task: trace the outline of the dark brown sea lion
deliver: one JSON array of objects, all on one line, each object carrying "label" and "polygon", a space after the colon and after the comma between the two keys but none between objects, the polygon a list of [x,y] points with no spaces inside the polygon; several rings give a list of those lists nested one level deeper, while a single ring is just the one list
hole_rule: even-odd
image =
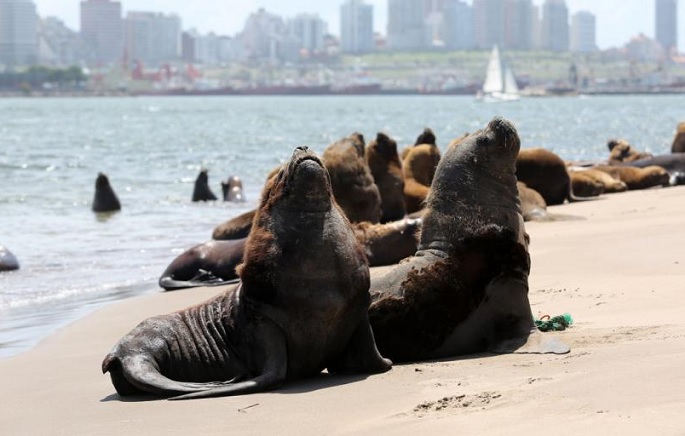
[{"label": "dark brown sea lion", "polygon": [[632,162],[641,159],[647,158],[653,156],[649,153],[636,151],[625,139],[612,139],[607,142],[607,146],[610,152],[609,163],[612,164],[623,162]]},{"label": "dark brown sea lion", "polygon": [[610,165],[602,165],[593,167],[598,170],[603,171],[620,180],[626,184],[629,190],[634,190],[645,189],[658,186],[669,186],[669,174],[665,169],[659,166],[649,166],[642,168],[624,165],[620,166]]},{"label": "dark brown sea lion", "polygon": [[353,134],[329,145],[325,150],[322,157],[325,165],[330,175],[335,200],[342,209],[349,220],[354,223],[367,221],[373,223],[379,222],[381,217],[381,199],[379,191],[364,157],[365,149],[364,136],[357,132]]},{"label": "dark brown sea lion", "polygon": [[192,196],[192,202],[205,201],[210,201],[217,200],[217,198],[210,188],[208,184],[208,173],[206,169],[201,170],[196,179]]},{"label": "dark brown sea lion", "polygon": [[99,173],[96,179],[94,197],[91,208],[95,212],[99,213],[108,212],[112,212],[121,210],[121,205],[117,196],[110,184],[107,176],[103,173]]},{"label": "dark brown sea lion", "polygon": [[545,221],[549,220],[549,215],[547,211],[547,206],[543,197],[536,191],[528,187],[522,182],[517,182],[518,191],[521,204],[521,210],[524,221]]},{"label": "dark brown sea lion", "polygon": [[236,267],[242,262],[246,240],[242,239],[225,241],[210,241],[195,246],[184,252],[172,261],[162,274],[159,280],[159,286],[167,290],[175,290],[200,286],[215,286],[224,284],[237,278]]},{"label": "dark brown sea lion", "polygon": [[327,367],[330,372],[376,373],[388,370],[392,363],[381,357],[376,348],[368,319],[369,293],[369,270],[366,258],[347,220],[333,199],[330,179],[321,161],[304,146],[294,150],[291,161],[265,186],[246,247],[244,263],[239,268],[241,283],[205,303],[170,314],[147,319],[118,342],[102,363],[103,372],[110,372],[113,384],[120,395],[150,394],[188,398],[244,394],[272,389],[285,382],[315,375]]},{"label": "dark brown sea lion", "polygon": [[17,259],[8,249],[1,245],[0,246],[0,272],[17,270],[20,268],[19,263]]},{"label": "dark brown sea lion", "polygon": [[243,186],[242,181],[238,176],[230,176],[227,180],[221,182],[223,197],[223,201],[240,202],[245,202],[246,200],[244,194]]},{"label": "dark brown sea lion", "polygon": [[[454,356],[486,350],[513,351],[526,342],[531,334],[541,335],[535,329],[528,297],[528,279],[530,260],[527,250],[527,240],[516,186],[515,163],[520,146],[518,134],[511,123],[501,118],[494,118],[483,131],[476,132],[456,146],[448,149],[438,166],[427,203],[418,252],[381,277],[373,277],[371,284],[372,303],[369,312],[379,350],[400,362]],[[540,346],[534,351],[568,353],[568,347],[551,342]]]},{"label": "dark brown sea lion", "polygon": [[566,200],[573,201],[580,199],[573,194],[570,176],[567,169],[566,164],[558,155],[544,148],[521,149],[516,160],[516,175],[518,180],[524,183],[530,188],[535,190],[540,193],[548,205],[554,205],[563,204]]},{"label": "dark brown sea lion", "polygon": [[367,146],[365,152],[365,157],[370,170],[375,182],[378,187],[381,199],[381,223],[399,220],[405,216],[404,192],[404,180],[402,172],[402,165],[398,155],[396,142],[386,134],[379,132],[375,140],[370,142]]},{"label": "dark brown sea lion", "polygon": [[671,152],[674,153],[685,153],[685,122],[681,122],[677,125],[677,129],[672,143]]},{"label": "dark brown sea lion", "polygon": [[233,240],[246,238],[248,235],[252,226],[253,219],[256,213],[256,210],[251,210],[232,218],[216,227],[213,231],[212,239],[217,240]]},{"label": "dark brown sea lion", "polygon": [[418,245],[418,236],[423,218],[408,218],[393,222],[382,224],[360,223],[353,224],[353,228],[358,239],[364,248],[368,258],[370,266],[381,266],[394,264],[415,253]]}]

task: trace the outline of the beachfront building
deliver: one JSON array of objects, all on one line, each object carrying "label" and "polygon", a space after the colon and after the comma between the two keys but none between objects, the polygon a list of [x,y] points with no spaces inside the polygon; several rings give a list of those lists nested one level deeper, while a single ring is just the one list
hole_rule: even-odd
[{"label": "beachfront building", "polygon": [[158,66],[178,59],[180,55],[181,33],[181,20],[179,16],[150,12],[143,12],[129,11],[124,21],[125,56],[127,60],[139,62],[147,66]]},{"label": "beachfront building", "polygon": [[290,30],[291,34],[296,38],[297,48],[307,54],[324,52],[324,36],[327,31],[327,27],[326,22],[321,19],[317,14],[299,14],[289,21]]},{"label": "beachfront building", "polygon": [[593,14],[587,11],[579,11],[572,16],[571,24],[570,51],[581,53],[588,53],[597,51],[596,38],[596,20]]},{"label": "beachfront building", "polygon": [[97,65],[115,63],[122,59],[124,46],[121,3],[117,1],[105,0],[85,0],[80,2],[80,13],[81,35],[85,43],[89,45],[90,53],[89,60]]},{"label": "beachfront building", "polygon": [[388,0],[387,44],[388,50],[401,51],[415,51],[425,48],[430,37],[429,31],[426,25],[426,17],[424,0]]},{"label": "beachfront building", "polygon": [[375,47],[375,39],[373,29],[373,6],[365,3],[363,0],[347,0],[340,6],[340,14],[341,50],[345,53],[368,53],[374,51]]},{"label": "beachfront building", "polygon": [[656,10],[655,17],[655,40],[659,43],[666,53],[671,54],[677,51],[677,0],[655,0],[655,6]]},{"label": "beachfront building", "polygon": [[35,5],[31,0],[0,0],[0,65],[12,67],[17,66],[31,65],[37,62],[39,38],[38,33],[38,18]]},{"label": "beachfront building", "polygon": [[565,0],[546,0],[543,6],[542,23],[542,48],[548,50],[559,52],[564,52],[569,50],[569,24],[568,9]]}]

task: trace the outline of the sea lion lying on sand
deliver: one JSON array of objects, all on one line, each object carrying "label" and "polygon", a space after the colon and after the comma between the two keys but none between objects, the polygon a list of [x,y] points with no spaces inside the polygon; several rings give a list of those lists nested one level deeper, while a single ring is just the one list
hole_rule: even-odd
[{"label": "sea lion lying on sand", "polygon": [[165,397],[190,398],[245,394],[272,389],[287,381],[312,376],[327,368],[329,372],[374,373],[389,370],[391,362],[381,357],[376,348],[368,319],[369,293],[369,270],[366,258],[347,220],[333,199],[329,176],[321,161],[305,147],[298,147],[287,165],[266,186],[246,245],[244,262],[238,270],[242,282],[204,303],[171,314],[154,317],[144,321],[117,343],[101,364],[103,373],[110,372],[112,381],[119,395],[152,394]]},{"label": "sea lion lying on sand", "polygon": [[567,200],[572,201],[581,200],[581,198],[575,196],[572,190],[570,175],[567,170],[566,164],[558,155],[544,148],[533,148],[521,150],[516,160],[516,173],[517,179],[541,194],[548,206],[562,204]]},{"label": "sea lion lying on sand", "polygon": [[527,238],[521,213],[515,174],[515,162],[520,146],[518,134],[511,123],[501,118],[494,118],[485,129],[473,134],[446,152],[437,168],[426,207],[418,252],[382,276],[373,278],[370,287],[372,302],[369,313],[377,344],[381,353],[398,361],[410,361],[448,357],[488,350],[512,352],[531,338],[528,351],[566,353],[569,347],[551,340],[533,345],[542,335],[535,329],[528,297],[528,279],[530,260],[527,250]]},{"label": "sea lion lying on sand", "polygon": [[593,167],[593,168],[607,173],[625,183],[629,190],[645,189],[658,186],[669,186],[669,174],[665,169],[659,166],[647,166],[643,168],[630,165],[613,166],[615,165],[602,165]]},{"label": "sea lion lying on sand", "polygon": [[647,158],[653,156],[649,153],[636,151],[625,139],[613,139],[608,141],[607,146],[610,152],[609,164],[623,163],[632,162],[641,159]]}]

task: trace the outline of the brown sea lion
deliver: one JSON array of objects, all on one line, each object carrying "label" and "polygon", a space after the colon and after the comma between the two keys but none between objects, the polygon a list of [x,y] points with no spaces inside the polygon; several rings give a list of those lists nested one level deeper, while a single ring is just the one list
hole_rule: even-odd
[{"label": "brown sea lion", "polygon": [[230,219],[214,228],[212,235],[212,239],[217,240],[233,240],[246,238],[248,235],[252,226],[253,219],[256,213],[256,210],[250,210]]},{"label": "brown sea lion", "polygon": [[375,182],[379,190],[381,201],[381,215],[380,222],[383,223],[402,219],[405,215],[404,192],[404,180],[402,172],[402,166],[397,151],[397,143],[385,133],[379,132],[375,140],[370,142],[366,147],[365,154],[365,158]]},{"label": "brown sea lion", "polygon": [[658,166],[664,168],[668,173],[670,177],[669,185],[678,185],[685,184],[685,153],[673,153],[654,156],[625,164],[624,165],[640,168],[645,168],[651,166]]},{"label": "brown sea lion", "polygon": [[353,224],[353,228],[358,239],[364,248],[368,258],[370,266],[375,266],[392,265],[407,257],[412,255],[416,252],[418,244],[418,236],[423,218],[408,218],[393,222],[382,224],[360,223]]},{"label": "brown sea lion", "polygon": [[[400,362],[456,356],[486,350],[513,351],[526,342],[531,334],[541,335],[535,329],[528,297],[528,276],[530,269],[527,241],[516,185],[515,164],[520,145],[518,134],[511,123],[501,118],[495,118],[487,126],[448,150],[438,166],[428,199],[417,253],[382,276],[372,278],[371,287],[372,302],[369,312],[379,350]],[[567,353],[568,347],[550,342],[533,351]]]},{"label": "brown sea lion", "polygon": [[548,205],[554,205],[563,204],[566,200],[573,201],[581,199],[574,195],[572,189],[570,176],[567,169],[566,164],[558,155],[544,148],[521,149],[516,161],[516,175],[518,180],[523,182],[530,188],[535,190],[541,194]]},{"label": "brown sea lion", "polygon": [[676,132],[673,140],[671,149],[671,153],[685,153],[685,122],[678,123]]},{"label": "brown sea lion", "polygon": [[100,213],[117,211],[121,210],[121,204],[116,194],[111,186],[107,176],[103,173],[99,173],[96,179],[94,197],[91,208],[93,212]]},{"label": "brown sea lion", "polygon": [[[579,168],[573,167],[568,169],[573,178],[576,173],[580,173],[589,178],[603,185],[603,193],[610,193],[623,192],[629,189],[627,185],[623,182],[607,173],[593,168]],[[576,191],[575,186],[573,186],[574,194]]]},{"label": "brown sea lion", "polygon": [[603,171],[620,180],[626,184],[629,190],[645,189],[658,186],[669,186],[669,182],[670,178],[668,172],[663,168],[659,166],[649,166],[642,168],[622,165],[616,166],[601,165],[593,167],[598,170]]},{"label": "brown sea lion", "polygon": [[19,263],[16,257],[6,248],[0,244],[0,272],[11,271],[17,270],[20,268]]},{"label": "brown sea lion", "polygon": [[237,278],[236,267],[242,262],[246,240],[242,239],[222,241],[209,241],[190,248],[174,259],[162,274],[158,282],[160,287],[168,291],[200,286],[213,286],[222,285]]},{"label": "brown sea lion", "polygon": [[604,191],[604,185],[600,182],[581,171],[569,171],[569,175],[571,180],[572,191],[576,194],[586,197],[595,197],[601,195]]},{"label": "brown sea lion", "polygon": [[379,191],[364,157],[365,149],[364,137],[359,133],[354,133],[349,136],[341,139],[329,145],[325,150],[322,157],[325,165],[330,175],[335,200],[342,209],[349,220],[354,223],[367,221],[373,223],[379,222],[381,217],[381,199]]},{"label": "brown sea lion", "polygon": [[210,188],[208,184],[208,171],[205,169],[201,170],[196,179],[192,196],[192,202],[206,201],[210,201],[217,200],[217,198]]},{"label": "brown sea lion", "polygon": [[647,158],[653,156],[649,153],[636,151],[625,139],[612,139],[607,142],[607,146],[610,152],[609,160],[609,164],[613,164],[623,162],[632,162],[641,159]]},{"label": "brown sea lion", "polygon": [[245,202],[246,200],[244,193],[242,181],[238,176],[230,176],[227,180],[221,182],[223,197],[223,201],[240,202]]},{"label": "brown sea lion", "polygon": [[404,191],[405,203],[407,213],[415,212],[421,209],[430,189],[437,165],[440,160],[441,155],[438,147],[434,144],[419,144],[411,148],[403,160],[402,165],[405,187]]},{"label": "brown sea lion", "polygon": [[549,220],[549,215],[547,211],[547,206],[543,197],[536,191],[526,186],[525,183],[519,181],[517,184],[518,191],[521,204],[521,210],[524,221],[545,221]]},{"label": "brown sea lion", "polygon": [[244,394],[272,389],[287,381],[313,376],[326,368],[331,372],[375,373],[389,370],[391,362],[381,357],[376,348],[368,319],[369,293],[369,270],[366,258],[346,218],[334,201],[329,177],[322,162],[305,147],[298,147],[287,165],[264,188],[252,230],[246,245],[244,262],[239,269],[240,283],[206,302],[171,314],[149,318],[121,339],[103,361],[103,372],[108,372],[119,395],[134,395],[142,393],[189,398]]}]

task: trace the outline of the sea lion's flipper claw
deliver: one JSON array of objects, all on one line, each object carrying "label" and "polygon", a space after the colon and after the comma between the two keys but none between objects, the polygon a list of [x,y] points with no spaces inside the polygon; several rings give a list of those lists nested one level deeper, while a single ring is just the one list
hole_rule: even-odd
[{"label": "sea lion's flipper claw", "polygon": [[382,357],[377,349],[367,315],[359,324],[340,358],[333,364],[328,366],[328,372],[333,373],[379,373],[387,371],[391,368],[392,362],[388,359]]}]

